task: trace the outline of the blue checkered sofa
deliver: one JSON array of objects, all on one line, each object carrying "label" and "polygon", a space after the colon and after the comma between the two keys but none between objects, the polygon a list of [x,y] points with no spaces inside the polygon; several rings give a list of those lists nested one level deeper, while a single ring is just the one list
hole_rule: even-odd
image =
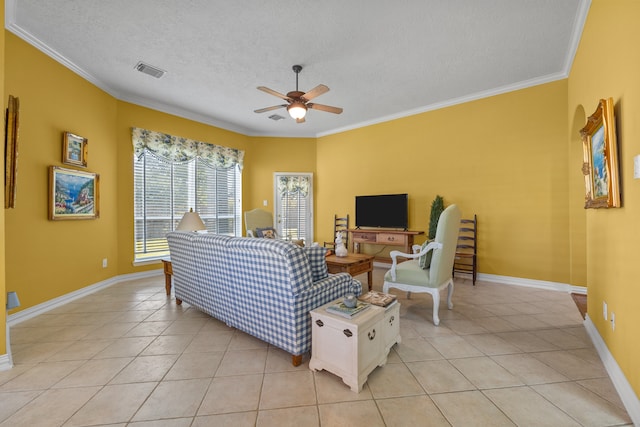
[{"label": "blue checkered sofa", "polygon": [[286,241],[274,239],[259,239],[175,231],[167,235],[170,248],[175,296],[179,305],[183,301],[231,326],[243,331],[290,353],[296,366],[301,363],[302,355],[309,351],[311,346],[311,320],[309,312],[315,308],[351,292],[361,294],[361,284],[346,273],[328,274],[325,259],[325,249],[320,247],[303,248]]}]

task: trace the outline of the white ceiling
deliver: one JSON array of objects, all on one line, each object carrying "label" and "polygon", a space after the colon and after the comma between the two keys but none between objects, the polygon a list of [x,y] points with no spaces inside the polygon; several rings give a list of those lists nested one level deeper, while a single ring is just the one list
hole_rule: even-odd
[{"label": "white ceiling", "polygon": [[[381,0],[237,0],[233,1],[211,0],[6,0],[6,28],[119,99],[252,136],[321,136],[567,77],[591,0],[415,0],[396,2]],[[295,89],[294,63],[304,66],[299,78],[300,91],[307,91],[322,83],[331,89],[313,102],[345,108],[341,116],[311,109],[304,124],[296,124],[283,109],[257,115],[252,110],[284,103],[280,99],[255,89],[262,85],[284,94]],[[167,71],[159,80],[133,69],[139,60]],[[267,117],[275,112],[287,118],[276,122]]]}]

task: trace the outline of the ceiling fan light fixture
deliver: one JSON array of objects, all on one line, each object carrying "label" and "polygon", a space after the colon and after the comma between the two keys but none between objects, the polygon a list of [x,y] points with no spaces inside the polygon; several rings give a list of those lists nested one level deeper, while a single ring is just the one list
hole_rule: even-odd
[{"label": "ceiling fan light fixture", "polygon": [[287,108],[287,109],[289,113],[292,118],[298,120],[304,118],[307,112],[307,108],[305,104],[299,101],[293,101]]}]

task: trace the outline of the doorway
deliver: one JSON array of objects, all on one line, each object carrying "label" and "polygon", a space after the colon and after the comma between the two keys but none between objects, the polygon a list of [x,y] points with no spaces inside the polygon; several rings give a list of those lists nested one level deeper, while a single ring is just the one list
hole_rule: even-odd
[{"label": "doorway", "polygon": [[303,240],[307,247],[312,243],[314,238],[313,231],[313,173],[286,173],[276,172],[274,175],[274,192],[275,196],[274,211],[276,227],[277,233],[284,238],[298,240]]}]

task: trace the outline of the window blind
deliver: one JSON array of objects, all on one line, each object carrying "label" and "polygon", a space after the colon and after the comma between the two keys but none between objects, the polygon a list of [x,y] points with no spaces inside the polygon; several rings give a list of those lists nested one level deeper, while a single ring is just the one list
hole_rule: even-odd
[{"label": "window blind", "polygon": [[[237,236],[241,235],[241,162],[225,161],[212,161],[212,156],[195,154],[195,156],[165,156],[169,143],[164,145],[165,153],[145,146],[137,146],[134,155],[134,226],[135,249],[135,261],[154,259],[169,255],[169,249],[165,234],[175,229],[185,212],[192,208],[200,215],[208,231],[213,233]],[[135,131],[142,131],[134,127],[134,147],[137,141]],[[163,134],[145,132],[156,137]],[[177,143],[185,143],[183,139]]]}]

